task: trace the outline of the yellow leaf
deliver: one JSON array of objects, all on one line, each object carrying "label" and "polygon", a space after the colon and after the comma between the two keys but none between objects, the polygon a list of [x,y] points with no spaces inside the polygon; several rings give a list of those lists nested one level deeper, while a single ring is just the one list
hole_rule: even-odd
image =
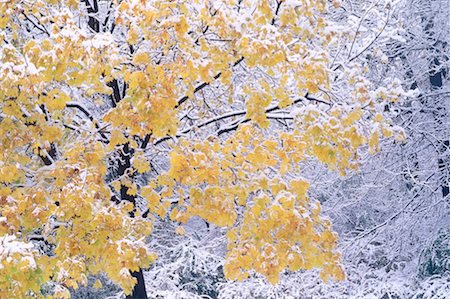
[{"label": "yellow leaf", "polygon": [[140,64],[148,64],[150,62],[150,58],[146,52],[140,52],[136,54],[135,54],[133,58],[133,63],[137,65]]},{"label": "yellow leaf", "polygon": [[115,181],[110,184],[113,186],[114,190],[119,192],[121,188],[121,184],[120,181]]},{"label": "yellow leaf", "polygon": [[93,287],[96,289],[101,289],[103,286],[100,280],[97,279],[94,284]]},{"label": "yellow leaf", "polygon": [[353,111],[349,113],[345,119],[343,121],[343,125],[345,126],[349,126],[355,122],[356,121],[360,119],[363,113],[360,107],[358,107],[353,110]]},{"label": "yellow leaf", "polygon": [[179,226],[175,229],[175,233],[179,235],[185,235],[185,231],[184,227],[180,226]]},{"label": "yellow leaf", "polygon": [[127,140],[123,133],[121,131],[117,130],[112,130],[111,133],[109,147],[111,149],[115,147],[117,145],[123,144],[127,142]]},{"label": "yellow leaf", "polygon": [[127,195],[135,196],[137,193],[137,188],[135,184],[131,184],[127,186],[128,188],[126,192]]},{"label": "yellow leaf", "polygon": [[369,139],[369,147],[370,151],[375,152],[379,150],[379,136],[378,131],[374,131],[371,135]]},{"label": "yellow leaf", "polygon": [[149,171],[150,169],[150,164],[144,156],[140,155],[133,159],[133,167],[140,173],[144,173]]},{"label": "yellow leaf", "polygon": [[127,42],[131,45],[133,45],[137,43],[139,36],[138,32],[137,32],[136,28],[132,27],[128,32],[127,37]]}]

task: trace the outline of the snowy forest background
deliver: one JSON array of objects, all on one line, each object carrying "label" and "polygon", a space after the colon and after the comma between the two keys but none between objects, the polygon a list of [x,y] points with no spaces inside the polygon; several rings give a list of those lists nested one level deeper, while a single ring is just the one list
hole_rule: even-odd
[{"label": "snowy forest background", "polygon": [[[334,67],[357,63],[367,68],[370,81],[381,86],[390,84],[410,91],[406,100],[387,105],[383,108],[397,126],[404,128],[406,138],[404,142],[388,139],[382,140],[379,153],[360,152],[363,158],[360,169],[342,176],[316,161],[306,161],[303,176],[311,182],[310,197],[320,201],[322,205],[322,213],[331,219],[334,229],[339,235],[339,250],[342,254],[347,279],[341,282],[323,282],[316,271],[283,272],[279,284],[273,286],[263,277],[256,274],[243,282],[226,281],[222,270],[226,248],[225,230],[211,225],[200,219],[191,219],[184,227],[186,233],[182,235],[175,233],[177,225],[167,218],[156,220],[153,233],[147,240],[149,248],[158,254],[157,261],[144,271],[145,284],[149,298],[184,298],[189,299],[212,298],[299,298],[326,299],[330,298],[419,299],[450,298],[450,87],[448,73],[450,62],[450,0],[343,0],[328,2],[340,4],[331,17],[343,35],[357,33],[352,44],[345,43],[336,48]],[[89,278],[89,285],[72,291],[73,298],[122,298],[121,290],[102,276]],[[105,20],[110,1],[98,1],[98,18]],[[213,85],[205,87],[205,93],[215,94],[221,92]],[[97,278],[104,284],[100,289],[92,287]],[[336,90],[337,97],[347,97],[347,91]],[[245,65],[235,67],[245,73]],[[161,168],[167,167],[167,161],[161,161]]]},{"label": "snowy forest background", "polygon": [[[417,299],[450,298],[450,208],[449,191],[450,169],[450,93],[447,73],[449,67],[450,43],[450,0],[405,0],[393,1],[379,0],[367,1],[343,0],[333,19],[343,32],[360,32],[354,45],[344,45],[338,50],[348,54],[349,58],[368,67],[372,82],[382,82],[387,78],[395,77],[405,90],[415,90],[407,100],[384,108],[390,113],[396,124],[404,128],[407,138],[406,142],[385,141],[377,155],[366,155],[361,170],[342,177],[317,163],[310,162],[308,176],[313,185],[312,197],[320,200],[325,214],[331,218],[334,228],[339,234],[339,246],[348,278],[342,282],[323,283],[315,272],[283,273],[280,284],[272,286],[263,277],[255,276],[243,282],[227,282],[221,272],[226,243],[222,230],[208,225],[202,220],[191,220],[186,226],[186,234],[182,236],[175,234],[175,225],[169,221],[159,220],[148,242],[150,247],[158,253],[159,259],[144,274],[149,298],[361,298],[394,299],[412,298]],[[104,288],[99,290],[89,287],[74,291],[75,298],[100,298],[113,297],[118,290],[102,276]],[[215,92],[211,86],[209,92]]]}]

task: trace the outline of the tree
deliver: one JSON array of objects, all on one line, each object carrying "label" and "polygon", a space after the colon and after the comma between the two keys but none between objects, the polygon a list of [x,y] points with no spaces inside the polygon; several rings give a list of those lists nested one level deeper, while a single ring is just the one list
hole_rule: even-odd
[{"label": "tree", "polygon": [[[223,272],[229,280],[242,280],[257,272],[276,284],[282,271],[319,268],[323,279],[345,277],[336,248],[337,236],[332,230],[331,222],[320,215],[320,204],[308,196],[310,182],[301,176],[307,160],[314,159],[343,174],[358,167],[361,147],[376,153],[381,136],[403,135],[383,116],[384,106],[402,97],[403,91],[395,82],[375,90],[365,75],[367,71],[356,59],[361,53],[351,44],[349,60],[337,64],[333,58],[339,53],[338,27],[334,26],[326,1],[122,1],[38,1],[31,3],[13,0],[0,3],[1,50],[0,81],[1,132],[0,165],[0,231],[1,239],[0,296],[68,298],[70,290],[87,283],[87,275],[104,273],[132,297],[146,297],[142,271],[157,258],[144,243],[155,221],[166,218],[179,224],[176,232],[182,235],[188,219],[202,219],[207,227],[214,226],[226,231],[228,246]],[[335,1],[332,10],[340,5]]]}]

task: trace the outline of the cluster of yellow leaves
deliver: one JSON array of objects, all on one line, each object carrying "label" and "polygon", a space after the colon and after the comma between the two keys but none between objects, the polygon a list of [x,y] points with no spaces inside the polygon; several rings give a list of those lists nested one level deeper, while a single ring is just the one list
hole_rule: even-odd
[{"label": "cluster of yellow leaves", "polygon": [[[201,104],[193,94],[198,82],[211,83],[219,74],[221,83],[227,86],[233,85],[231,67],[236,63],[243,60],[248,67],[261,69],[271,76],[271,80],[262,79],[253,87],[249,84],[241,90],[244,94],[249,117],[263,126],[268,126],[264,109],[274,98],[273,90],[275,86],[281,103],[285,106],[291,102],[290,97],[300,92],[317,92],[320,86],[324,87],[328,86],[326,46],[331,39],[332,32],[326,32],[324,19],[314,17],[325,11],[325,1],[316,1],[312,3],[282,3],[276,14],[272,2],[267,0],[258,2],[245,1],[239,4],[239,9],[244,15],[252,12],[256,15],[244,17],[236,10],[236,1],[218,1],[214,2],[196,1],[195,6],[183,1],[160,1],[142,2],[122,1],[118,7],[117,24],[126,29],[128,42],[135,48],[130,63],[122,66],[122,73],[129,87],[126,98],[119,103],[119,107],[107,114],[104,120],[110,122],[116,127],[126,128],[131,134],[143,137],[150,132],[154,138],[177,133],[179,119],[174,107],[178,107],[177,100],[186,94],[193,104]],[[309,24],[307,28],[302,24]],[[291,82],[289,78],[296,80]]]},{"label": "cluster of yellow leaves", "polygon": [[[316,109],[306,109],[298,114],[296,118],[297,129],[291,132],[263,130],[254,125],[241,125],[235,134],[223,142],[219,139],[209,139],[201,143],[184,140],[180,142],[180,147],[173,151],[170,158],[170,169],[165,175],[161,175],[154,184],[166,188],[164,192],[178,198],[185,198],[170,213],[171,219],[185,223],[191,216],[198,216],[216,225],[229,228],[228,236],[229,242],[225,273],[229,279],[242,279],[247,277],[252,269],[264,275],[273,283],[277,283],[279,273],[286,268],[293,270],[318,268],[322,269],[321,276],[325,279],[332,277],[343,280],[344,274],[339,264],[339,254],[335,252],[336,236],[331,230],[331,224],[319,215],[320,208],[318,203],[309,199],[307,195],[309,185],[308,181],[292,179],[293,174],[301,173],[301,162],[313,156],[333,169],[337,169],[344,173],[348,169],[356,168],[358,151],[360,147],[372,142],[366,138],[357,122],[362,117],[359,107],[346,112],[337,107],[327,116],[328,122],[322,122],[323,113]],[[244,213],[238,213],[243,207]]]},{"label": "cluster of yellow leaves", "polygon": [[256,197],[251,208],[245,212],[241,226],[230,230],[227,235],[229,240],[227,260],[224,270],[228,278],[242,280],[249,276],[251,269],[261,273],[272,283],[277,283],[279,279],[279,273],[286,269],[294,271],[301,269],[310,269],[317,268],[321,269],[321,276],[326,280],[331,277],[340,280],[345,277],[343,270],[339,263],[340,255],[334,251],[337,237],[331,230],[330,223],[320,218],[318,207],[312,208],[308,206],[308,201],[305,197],[296,199],[297,194],[293,194],[289,187],[277,194],[277,200],[273,200],[267,195],[263,193]]},{"label": "cluster of yellow leaves", "polygon": [[[15,236],[5,234],[1,234],[2,238],[0,242],[0,287],[0,298],[9,298],[11,294],[20,294],[23,289],[39,292],[42,281],[36,280],[35,278],[40,276],[43,270],[39,268],[36,265],[32,244],[19,241],[17,241]],[[6,222],[0,219],[0,225]],[[3,287],[8,285],[8,288]]]},{"label": "cluster of yellow leaves", "polygon": [[[121,206],[113,206],[110,202],[110,190],[103,182],[107,167],[102,160],[103,152],[100,143],[94,141],[90,144],[74,143],[70,149],[60,148],[65,150],[65,156],[51,167],[37,170],[33,187],[25,188],[1,188],[3,204],[0,212],[5,219],[0,228],[0,234],[18,234],[25,237],[39,229],[41,237],[55,245],[54,254],[51,258],[33,251],[36,268],[25,268],[16,273],[15,266],[5,264],[3,268],[14,273],[5,274],[7,279],[0,281],[0,288],[21,298],[21,294],[29,293],[39,297],[39,287],[51,279],[62,287],[76,288],[81,284],[87,283],[86,273],[97,273],[104,272],[127,292],[131,292],[135,282],[129,271],[134,271],[147,266],[156,257],[147,250],[145,244],[138,240],[151,233],[151,223],[140,217],[132,218],[128,217],[129,205]],[[18,285],[14,292],[9,285]],[[32,283],[38,283],[31,288]],[[114,256],[114,263],[110,260]],[[12,257],[14,261],[20,260]]]},{"label": "cluster of yellow leaves", "polygon": [[[94,123],[81,124],[72,120],[76,111],[67,108],[66,104],[80,97],[111,93],[106,83],[113,79],[113,70],[119,61],[117,47],[109,34],[86,36],[67,12],[52,17],[39,19],[44,27],[52,23],[50,35],[40,39],[22,40],[20,36],[12,36],[13,43],[3,41],[0,50],[1,63],[0,68],[0,108],[2,113],[0,131],[0,203],[0,238],[10,235],[15,236],[23,244],[29,244],[28,237],[37,235],[54,246],[54,255],[48,256],[36,250],[29,250],[27,254],[2,252],[0,271],[0,298],[42,297],[41,287],[50,281],[57,283],[54,298],[66,298],[70,296],[67,288],[74,288],[87,283],[87,274],[104,272],[129,294],[136,281],[129,272],[148,266],[155,257],[141,240],[151,232],[151,222],[140,217],[132,218],[128,217],[130,206],[115,206],[110,202],[111,192],[104,179],[107,171],[106,156],[110,151],[89,131],[79,131],[72,125],[85,126],[95,132]],[[13,32],[20,26],[9,19],[6,25],[2,23],[4,18],[14,16],[22,11],[26,14],[38,14],[51,16],[54,3],[37,2],[32,5],[15,3],[20,7],[11,6],[14,1],[0,3],[1,12],[5,12],[0,23]],[[50,152],[55,149],[57,155],[51,165],[44,166],[40,157],[50,158]],[[146,171],[148,167],[142,159],[137,156],[135,163],[136,171]],[[20,47],[12,46],[22,43]]]},{"label": "cluster of yellow leaves", "polygon": [[[313,155],[332,166],[344,169],[347,165],[347,160],[323,157],[310,145],[318,140],[313,128],[287,133],[280,132],[280,135],[261,143],[264,138],[262,132],[253,125],[240,126],[236,135],[229,139],[222,145],[219,140],[211,140],[200,143],[181,142],[182,146],[171,153],[171,167],[167,174],[160,176],[154,184],[168,188],[163,192],[168,196],[174,193],[180,198],[179,205],[171,210],[170,217],[174,220],[185,222],[192,216],[198,216],[215,225],[229,227],[230,251],[226,268],[226,273],[229,278],[238,279],[246,277],[248,270],[254,269],[268,277],[271,282],[277,282],[279,272],[287,267],[293,270],[301,269],[323,268],[323,277],[332,276],[339,279],[343,277],[342,269],[338,266],[339,255],[334,252],[335,236],[331,232],[330,224],[319,217],[318,208],[312,205],[306,194],[309,187],[308,182],[292,180],[289,184],[278,178],[263,174],[271,172],[285,174],[290,170],[295,172],[298,168],[299,163],[309,155]],[[348,133],[354,131],[355,127],[346,130],[334,123],[334,128],[343,133],[327,143],[336,142],[341,147],[355,154],[357,148],[365,142],[362,136]],[[161,209],[161,198],[156,192],[146,189],[146,196],[151,207]],[[303,113],[302,123],[310,128],[315,122],[314,113]],[[238,220],[238,205],[247,208],[242,219]],[[341,121],[348,125],[353,123],[351,112]],[[261,251],[269,245],[273,254]],[[252,199],[252,194],[259,194],[257,198]],[[183,196],[188,199],[184,204]],[[189,190],[187,195],[184,190]]]}]

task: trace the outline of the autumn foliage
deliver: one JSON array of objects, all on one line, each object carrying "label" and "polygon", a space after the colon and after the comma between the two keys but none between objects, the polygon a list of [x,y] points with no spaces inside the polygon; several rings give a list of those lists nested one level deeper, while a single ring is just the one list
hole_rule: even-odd
[{"label": "autumn foliage", "polygon": [[[319,268],[324,280],[345,278],[336,247],[337,238],[328,220],[321,217],[320,204],[307,195],[311,183],[302,177],[303,162],[314,159],[343,174],[358,168],[360,150],[377,151],[379,138],[402,135],[382,115],[383,104],[401,96],[398,86],[374,91],[364,76],[365,70],[355,62],[334,67],[332,63],[336,48],[336,29],[328,18],[327,1],[112,1],[97,21],[86,12],[90,2],[40,0],[32,2],[10,0],[0,4],[0,298],[12,298],[53,296],[57,298],[69,297],[68,289],[86,283],[88,275],[104,272],[128,294],[136,283],[130,272],[147,267],[157,257],[146,248],[145,238],[151,234],[153,218],[168,218],[183,225],[192,217],[200,217],[212,225],[223,227],[229,241],[224,270],[227,279],[242,280],[256,272],[263,274],[270,282],[277,283],[280,271]],[[37,247],[37,240],[48,244],[47,251]],[[48,295],[42,291],[47,285],[52,290]],[[335,94],[336,90],[345,91],[345,96]]]}]

